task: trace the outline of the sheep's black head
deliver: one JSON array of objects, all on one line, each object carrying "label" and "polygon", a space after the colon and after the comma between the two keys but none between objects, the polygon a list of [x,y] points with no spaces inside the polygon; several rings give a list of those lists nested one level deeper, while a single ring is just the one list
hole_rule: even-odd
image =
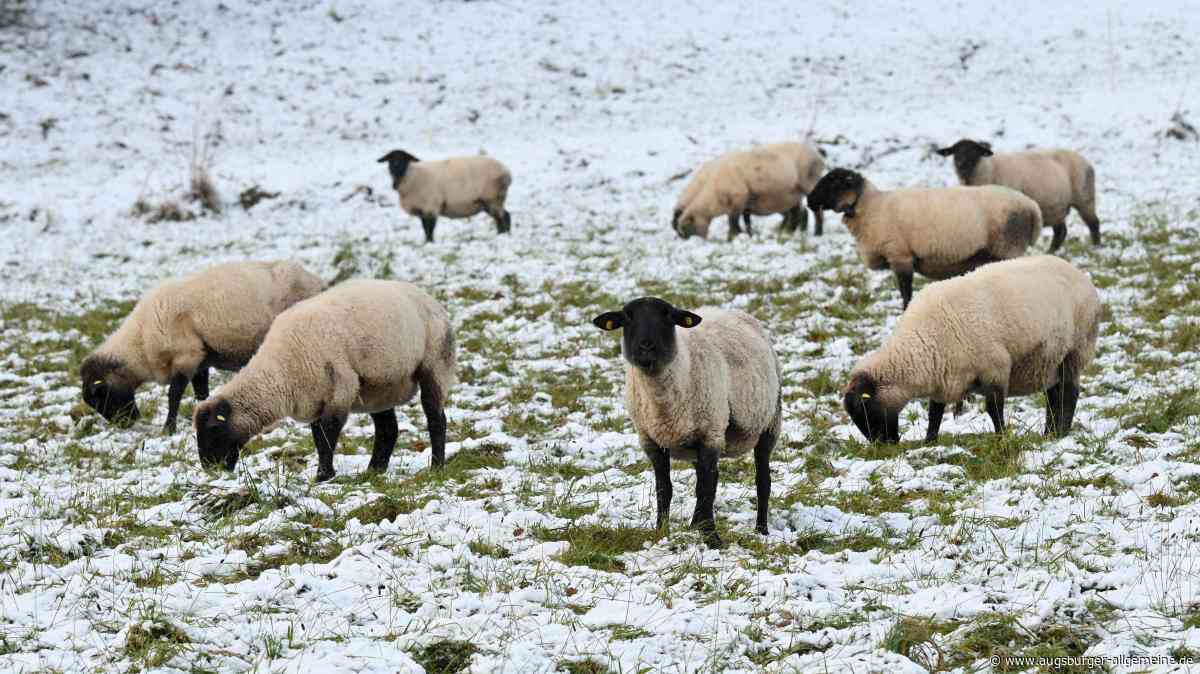
[{"label": "sheep's black head", "polygon": [[843,405],[852,420],[867,440],[872,442],[899,443],[898,415],[900,410],[887,410],[879,400],[877,383],[869,376],[860,374],[854,377],[844,392]]},{"label": "sheep's black head", "polygon": [[677,351],[675,327],[692,328],[700,324],[701,317],[691,312],[676,308],[662,299],[651,297],[635,299],[625,305],[622,310],[606,312],[593,319],[593,324],[605,331],[623,328],[622,352],[628,362],[651,376],[657,376],[673,361]]},{"label": "sheep's black head", "polygon": [[685,234],[680,231],[679,222],[681,216],[683,212],[682,209],[674,209],[671,224],[673,230],[682,238],[688,238]]},{"label": "sheep's black head", "polygon": [[830,171],[818,181],[814,188],[807,198],[809,207],[815,211],[826,210],[831,210],[853,217],[855,213],[855,206],[865,186],[865,181],[862,175],[852,170],[837,168]]},{"label": "sheep's black head", "polygon": [[135,386],[125,374],[124,367],[120,361],[110,356],[94,355],[84,360],[81,366],[82,395],[84,402],[95,410],[110,422],[122,427],[128,427],[140,417],[135,400]]},{"label": "sheep's black head", "polygon": [[419,159],[406,151],[402,150],[393,150],[388,153],[379,159],[377,163],[387,163],[393,182],[393,187],[396,188],[405,175],[410,164],[419,161]]},{"label": "sheep's black head", "polygon": [[963,139],[950,146],[936,150],[937,154],[944,156],[953,156],[957,175],[965,184],[973,176],[978,162],[985,157],[992,156],[993,152],[990,144],[986,142]]},{"label": "sheep's black head", "polygon": [[214,398],[200,404],[196,409],[194,424],[197,435],[197,444],[201,461],[205,466],[214,466],[223,463],[228,470],[233,470],[236,466],[242,447],[248,439],[237,428],[234,422],[235,411],[227,400],[220,398]]}]

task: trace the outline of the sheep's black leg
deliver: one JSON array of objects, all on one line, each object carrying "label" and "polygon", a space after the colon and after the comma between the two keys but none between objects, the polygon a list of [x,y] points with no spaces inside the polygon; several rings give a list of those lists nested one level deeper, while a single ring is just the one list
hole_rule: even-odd
[{"label": "sheep's black leg", "polygon": [[168,398],[168,414],[163,429],[163,434],[172,434],[175,432],[178,412],[183,394],[188,384],[189,380],[187,376],[182,374],[177,374],[171,378],[169,385]]},{"label": "sheep's black leg", "polygon": [[1050,436],[1063,437],[1070,431],[1079,393],[1078,378],[1072,367],[1065,360],[1059,367],[1059,381],[1047,391],[1046,425],[1044,431],[1045,435]]},{"label": "sheep's black leg", "polygon": [[201,401],[206,400],[209,394],[209,366],[202,363],[193,376],[191,381],[194,395],[197,401]]},{"label": "sheep's black leg", "polygon": [[902,309],[906,309],[910,302],[912,297],[913,277],[913,270],[895,269],[895,275],[897,284],[902,300]]},{"label": "sheep's black leg", "polygon": [[434,243],[434,231],[437,219],[436,216],[426,214],[422,214],[420,217],[424,231],[427,243]]},{"label": "sheep's black leg", "polygon": [[372,456],[368,469],[377,472],[386,472],[398,437],[398,425],[394,408],[371,414],[375,432]]},{"label": "sheep's black leg", "polygon": [[668,525],[670,506],[673,495],[673,489],[670,477],[670,459],[669,452],[644,439],[643,449],[652,464],[654,472],[657,510],[656,523],[657,528],[663,529]]},{"label": "sheep's black leg", "polygon": [[768,431],[761,434],[754,449],[757,507],[756,530],[763,535],[768,535],[768,520],[771,489],[770,462],[770,457],[777,440],[776,435]]},{"label": "sheep's black leg", "polygon": [[808,212],[804,205],[799,204],[790,210],[792,222],[791,231],[796,231],[797,229],[802,232],[807,232],[808,228]]},{"label": "sheep's black leg", "polygon": [[985,402],[987,412],[993,423],[996,434],[1001,434],[1005,432],[1004,406],[1006,395],[1006,391],[1002,388],[998,386],[994,386],[984,391]]},{"label": "sheep's black leg", "polygon": [[697,478],[695,511],[692,520],[692,526],[699,529],[704,536],[706,544],[711,548],[718,548],[722,546],[722,542],[716,530],[714,508],[716,487],[718,482],[718,461],[719,453],[716,449],[702,448],[698,450],[695,466]]},{"label": "sheep's black leg", "polygon": [[1064,241],[1067,233],[1065,221],[1053,225],[1052,227],[1053,237],[1047,253],[1053,254],[1058,250]]},{"label": "sheep's black leg", "polygon": [[741,231],[739,224],[738,225],[739,214],[735,212],[728,215],[729,227],[729,231],[727,237],[727,241],[732,241]]},{"label": "sheep's black leg", "polygon": [[743,211],[742,215],[744,227],[746,232],[748,236],[752,237],[754,236],[752,228],[751,219],[751,215],[749,211]]},{"label": "sheep's black leg", "polygon": [[445,465],[445,448],[447,425],[443,401],[442,392],[431,374],[422,369],[418,371],[416,376],[420,389],[420,397],[422,408],[426,417],[431,447],[431,464],[433,468],[439,468]]},{"label": "sheep's black leg", "polygon": [[318,455],[318,469],[316,477],[316,482],[322,482],[331,479],[336,474],[333,465],[333,455],[342,429],[346,421],[345,416],[325,416],[312,423],[310,427]]},{"label": "sheep's black leg", "polygon": [[1093,245],[1099,245],[1101,242],[1100,223],[1098,218],[1093,214],[1080,211],[1080,214],[1085,222],[1089,229],[1091,241]]},{"label": "sheep's black leg", "polygon": [[819,210],[814,210],[814,235],[819,236],[823,235],[823,211]]},{"label": "sheep's black leg", "polygon": [[511,214],[508,210],[503,210],[503,228],[502,233],[509,233],[511,230]]},{"label": "sheep's black leg", "polygon": [[933,443],[937,441],[939,434],[940,426],[945,410],[945,403],[935,401],[931,399],[928,406],[928,425],[925,443]]}]

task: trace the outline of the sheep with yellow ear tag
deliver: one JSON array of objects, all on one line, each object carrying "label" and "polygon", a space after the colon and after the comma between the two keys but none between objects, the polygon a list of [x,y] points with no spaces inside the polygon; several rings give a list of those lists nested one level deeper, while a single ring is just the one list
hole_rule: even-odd
[{"label": "sheep with yellow ear tag", "polygon": [[702,531],[710,547],[723,545],[716,531],[714,508],[719,459],[738,456],[753,449],[758,500],[757,531],[767,534],[770,490],[769,458],[781,430],[780,367],[768,333],[758,321],[744,312],[708,307],[692,312],[677,308],[660,298],[646,297],[629,302],[621,310],[602,313],[592,323],[604,331],[622,329],[622,350],[626,364],[625,404],[655,473],[658,527],[667,526],[672,495],[670,459],[693,461],[697,475],[696,504],[691,524]]}]

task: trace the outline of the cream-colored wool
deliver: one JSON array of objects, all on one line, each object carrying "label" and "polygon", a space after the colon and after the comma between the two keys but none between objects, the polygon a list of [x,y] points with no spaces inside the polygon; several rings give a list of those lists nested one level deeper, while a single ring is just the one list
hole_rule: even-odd
[{"label": "cream-colored wool", "polygon": [[696,311],[702,320],[696,328],[676,329],[677,353],[666,369],[653,378],[626,361],[626,401],[627,409],[640,435],[671,451],[672,459],[695,460],[696,451],[687,447],[697,444],[720,450],[720,456],[737,456],[753,448],[764,431],[779,436],[781,420],[779,364],[769,337],[761,324],[745,312],[708,307]]},{"label": "cream-colored wool", "polygon": [[465,156],[436,161],[413,161],[404,176],[395,186],[398,191],[402,208],[409,214],[418,216],[427,215],[454,218],[467,218],[484,211],[495,216],[505,213],[505,202],[512,179],[509,169],[499,161],[485,156]]},{"label": "cream-colored wool", "polygon": [[147,380],[166,385],[173,376],[182,375],[191,378],[208,356],[219,357],[225,366],[245,363],[254,355],[276,316],[294,304],[319,293],[323,282],[294,261],[240,262],[220,264],[193,275],[164,282],[146,293],[120,327],[91,356],[115,360],[121,366],[107,375],[113,384],[122,384],[134,388]]},{"label": "cream-colored wool", "polygon": [[824,159],[816,149],[808,144],[795,142],[765,144],[761,149],[774,153],[787,159],[794,164],[799,183],[799,190],[805,195],[811,192],[826,170],[826,165]]},{"label": "cream-colored wool", "polygon": [[963,185],[1003,185],[1019,191],[1033,199],[1040,207],[1044,224],[1050,226],[1063,223],[1072,207],[1076,208],[1087,223],[1098,222],[1095,209],[1094,169],[1090,162],[1074,151],[1063,149],[1053,149],[994,154],[980,158],[971,176],[957,175]]},{"label": "cream-colored wool", "polygon": [[800,178],[792,161],[776,153],[759,148],[730,153],[715,160],[717,164],[703,174],[705,180],[695,191],[690,201],[682,210],[677,229],[685,233],[695,233],[706,239],[712,219],[722,216],[737,218],[745,211],[757,215],[785,213],[799,204],[804,195],[800,190]]},{"label": "cream-colored wool", "polygon": [[972,388],[998,386],[1010,397],[1034,394],[1049,389],[1059,378],[1059,366],[1068,359],[1075,372],[1082,372],[1094,356],[1102,310],[1097,291],[1086,274],[1057,256],[1043,255],[989,264],[961,277],[930,284],[917,294],[898,322],[894,332],[879,349],[863,358],[852,370],[850,380],[865,374],[877,384],[879,403],[887,409],[898,410],[912,399],[928,399],[947,404],[958,403]]},{"label": "cream-colored wool", "polygon": [[844,216],[843,221],[856,240],[859,255],[869,269],[913,270],[932,279],[945,279],[962,274],[984,263],[1023,255],[1041,228],[1041,215],[1035,202],[1014,190],[1000,186],[881,190],[865,179],[863,190],[854,206],[856,214]]},{"label": "cream-colored wool", "polygon": [[226,400],[236,412],[230,422],[242,437],[251,437],[278,419],[288,417],[307,423],[326,415],[344,417],[353,412],[376,413],[409,401],[418,390],[418,370],[431,376],[443,403],[455,381],[455,351],[451,324],[445,309],[425,291],[409,283],[378,280],[351,280],[290,308],[276,319],[259,350],[249,364],[196,409],[196,415]]}]

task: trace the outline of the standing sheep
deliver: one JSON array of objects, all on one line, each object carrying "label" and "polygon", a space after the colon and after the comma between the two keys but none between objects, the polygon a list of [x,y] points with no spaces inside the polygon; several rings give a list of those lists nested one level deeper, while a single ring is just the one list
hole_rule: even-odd
[{"label": "standing sheep", "polygon": [[696,502],[691,524],[704,532],[707,545],[715,548],[723,544],[716,531],[714,508],[719,458],[738,456],[753,448],[757,491],[757,531],[766,535],[771,482],[768,461],[781,430],[780,368],[771,341],[761,324],[745,312],[708,307],[694,313],[676,308],[662,299],[650,297],[630,301],[622,310],[602,313],[592,323],[604,331],[623,329],[622,351],[626,362],[626,406],[655,474],[658,527],[667,525],[672,494],[670,459],[693,461],[697,475]]},{"label": "standing sheep", "polygon": [[322,291],[322,281],[295,262],[242,262],[221,264],[191,276],[165,281],[145,294],[115,333],[83,361],[80,369],[83,401],[109,421],[130,422],[140,416],[135,400],[136,389],[147,380],[169,385],[167,418],[162,432],[173,434],[183,393],[190,381],[197,401],[208,397],[209,367],[235,371],[249,361],[261,343],[275,317],[290,306]]},{"label": "standing sheep", "polygon": [[1047,392],[1045,434],[1061,437],[1070,431],[1079,394],[1079,377],[1094,356],[1102,310],[1097,291],[1086,274],[1060,258],[1044,255],[990,264],[959,278],[933,283],[921,291],[881,348],[863,358],[852,370],[842,405],[868,441],[899,442],[899,413],[912,398],[929,399],[927,443],[936,442],[946,404],[960,402],[967,393],[982,393],[996,433],[1003,433],[1005,398]]},{"label": "standing sheep", "polygon": [[749,215],[787,214],[798,206],[803,195],[800,191],[800,181],[794,162],[778,154],[759,148],[730,153],[701,167],[676,208],[673,226],[681,237],[686,238],[695,233],[706,239],[712,219],[724,215],[729,219],[729,241],[739,233],[738,218],[744,218],[748,235],[753,235]]},{"label": "standing sheep", "polygon": [[1064,149],[1042,150],[994,154],[989,143],[963,139],[951,146],[936,150],[940,156],[953,156],[956,172],[962,185],[1002,185],[1018,190],[1037,202],[1041,210],[1044,225],[1053,228],[1053,237],[1048,252],[1055,253],[1066,237],[1066,219],[1073,206],[1089,228],[1093,246],[1101,243],[1100,223],[1096,214],[1094,169],[1090,162],[1074,151]]},{"label": "standing sheep", "polygon": [[485,211],[495,221],[498,233],[508,233],[511,228],[511,215],[505,208],[507,193],[512,181],[510,170],[499,161],[485,156],[468,156],[423,162],[408,152],[401,150],[393,150],[379,159],[379,163],[387,163],[402,209],[421,219],[427,243],[433,243],[435,226],[438,216],[458,219],[467,218]]},{"label": "standing sheep", "polygon": [[394,408],[410,400],[418,389],[430,436],[433,467],[443,466],[446,431],[445,404],[456,375],[454,341],[449,317],[441,305],[421,289],[409,283],[377,280],[356,280],[343,283],[284,312],[275,320],[261,347],[244,369],[196,409],[194,420],[200,457],[204,464],[224,463],[231,471],[236,465],[241,447],[264,428],[285,416],[309,423],[319,458],[316,480],[323,481],[334,477],[333,456],[341,431],[350,412],[369,412],[376,428],[370,470],[385,472],[399,433]]},{"label": "standing sheep", "polygon": [[809,196],[809,207],[837,211],[856,240],[859,256],[870,270],[890,269],[894,272],[905,309],[911,300],[914,271],[932,279],[944,279],[959,275],[985,264],[1022,255],[1040,230],[1041,216],[1036,202],[1014,190],[999,186],[880,190],[858,173],[847,169],[834,169],[822,178]]}]

